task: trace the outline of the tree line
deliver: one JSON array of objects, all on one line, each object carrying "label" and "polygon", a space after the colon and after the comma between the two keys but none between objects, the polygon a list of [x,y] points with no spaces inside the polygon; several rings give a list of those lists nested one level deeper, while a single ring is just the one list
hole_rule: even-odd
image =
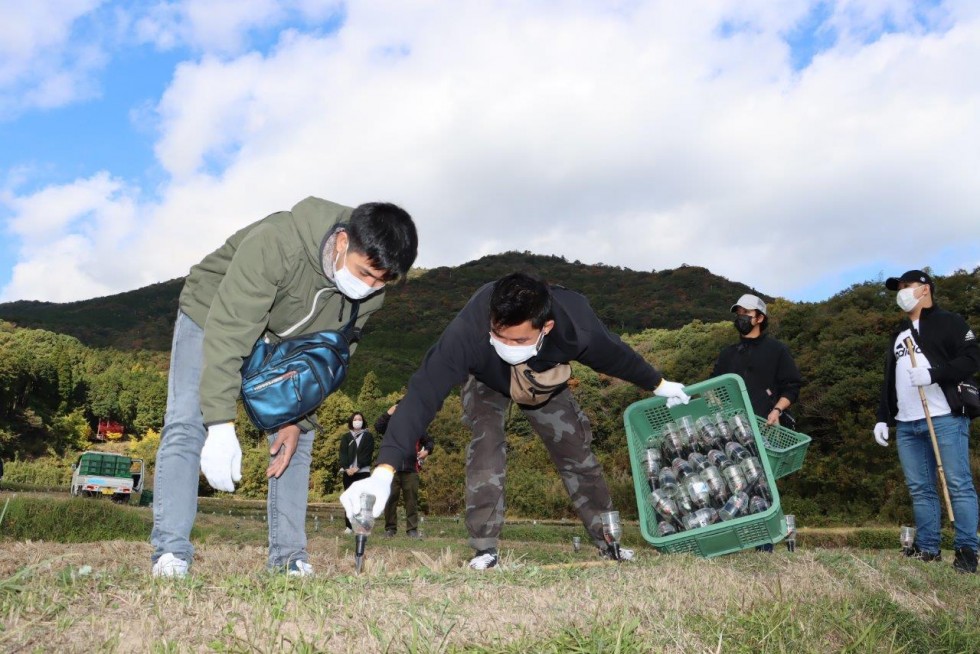
[{"label": "tree line", "polygon": [[[802,470],[778,482],[784,508],[809,524],[892,522],[910,519],[910,504],[894,448],[882,449],[871,438],[888,339],[903,315],[879,280],[855,285],[822,303],[797,303],[779,300],[770,303],[770,335],[788,344],[806,381],[794,411],[800,430],[813,438]],[[90,446],[91,431],[101,417],[116,420],[127,426],[126,448],[153,463],[166,402],[167,353],[88,348],[71,336],[0,323],[0,456],[9,461],[6,480],[59,479],[71,474],[65,459]],[[361,369],[319,409],[318,419],[324,430],[315,441],[310,494],[314,500],[333,498],[341,490],[337,449],[351,412],[362,411],[370,424],[398,398],[425,344],[415,344],[387,357],[388,339],[373,341],[368,335],[358,348]],[[649,395],[631,385],[574,365],[573,390],[593,425],[595,446],[617,505],[626,515],[637,514],[622,416],[628,405]],[[738,338],[729,320],[691,320],[676,328],[649,328],[623,334],[624,339],[670,378],[692,384],[707,378],[720,349]],[[511,514],[532,517],[573,517],[565,491],[543,448],[518,410],[508,417],[508,506]],[[422,506],[431,513],[452,514],[462,511],[464,453],[471,434],[462,424],[458,394],[449,397],[430,428],[438,448],[422,473]],[[937,303],[964,315],[975,330],[980,328],[980,268],[937,278]],[[241,496],[264,497],[267,443],[241,413],[239,422],[244,454]],[[980,470],[980,458],[974,457],[975,471]],[[203,482],[201,493],[212,492]]]}]

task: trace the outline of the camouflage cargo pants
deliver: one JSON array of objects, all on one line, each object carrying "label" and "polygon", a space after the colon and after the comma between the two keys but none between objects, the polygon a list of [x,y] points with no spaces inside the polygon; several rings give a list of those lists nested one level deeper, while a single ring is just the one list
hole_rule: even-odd
[{"label": "camouflage cargo pants", "polygon": [[[509,398],[491,389],[471,376],[462,389],[463,422],[472,430],[473,437],[468,447],[466,469],[466,525],[470,536],[469,545],[478,550],[497,546],[504,519],[504,492],[506,472],[506,449],[504,425],[507,410],[511,402]],[[601,512],[612,510],[612,500],[599,462],[591,449],[592,436],[591,425],[569,390],[565,389],[540,408],[520,407],[535,431],[541,438],[562,479],[573,506],[597,546],[604,547],[600,517]]]}]

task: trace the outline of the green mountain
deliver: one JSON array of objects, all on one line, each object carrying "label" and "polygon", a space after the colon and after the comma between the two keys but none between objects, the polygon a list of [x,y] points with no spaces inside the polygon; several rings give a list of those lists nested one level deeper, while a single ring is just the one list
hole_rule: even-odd
[{"label": "green mountain", "polygon": [[[535,272],[551,282],[584,293],[605,323],[616,332],[629,333],[651,328],[678,328],[695,319],[708,322],[728,319],[730,304],[740,295],[753,289],[711,273],[705,268],[690,266],[656,272],[643,272],[617,267],[569,262],[559,257],[512,252],[489,256],[455,267],[443,267],[414,273],[406,284],[390,289],[385,308],[369,322],[349,376],[358,384],[368,370],[376,370],[383,391],[397,390],[404,384],[426,350],[479,286],[516,270]],[[120,294],[69,303],[19,301],[0,304],[0,319],[25,328],[33,328],[73,336],[88,347],[136,351],[169,351],[182,277]]]}]

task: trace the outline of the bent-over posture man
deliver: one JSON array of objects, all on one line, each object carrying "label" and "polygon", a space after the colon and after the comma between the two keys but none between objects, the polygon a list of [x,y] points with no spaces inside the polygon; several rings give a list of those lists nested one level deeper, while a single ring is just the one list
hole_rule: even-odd
[{"label": "bent-over posture man", "polygon": [[[591,425],[568,388],[571,360],[583,363],[596,371],[631,382],[668,399],[669,406],[690,401],[681,384],[664,380],[661,374],[602,324],[584,296],[524,273],[514,273],[479,289],[441,335],[410,380],[408,390],[391,419],[372,476],[353,485],[340,497],[349,515],[353,515],[360,493],[367,492],[377,496],[376,516],[387,501],[394,466],[413,453],[418,435],[424,432],[454,385],[462,384],[463,419],[473,432],[466,457],[466,524],[475,553],[469,565],[476,570],[494,567],[498,560],[497,546],[504,519],[505,443],[504,420],[511,401],[519,407],[543,441],[562,478],[575,509],[602,556],[612,556],[603,538],[600,515],[613,505],[600,465],[591,448]],[[623,549],[620,558],[632,558],[632,551]]]}]

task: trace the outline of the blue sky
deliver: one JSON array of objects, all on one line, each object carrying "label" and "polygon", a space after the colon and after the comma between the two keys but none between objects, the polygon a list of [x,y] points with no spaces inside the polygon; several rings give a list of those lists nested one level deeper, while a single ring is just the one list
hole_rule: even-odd
[{"label": "blue sky", "polygon": [[39,0],[5,6],[0,42],[0,298],[69,301],[119,292],[179,276],[239,227],[312,194],[349,204],[380,199],[400,202],[419,222],[421,266],[456,265],[490,253],[519,249],[648,271],[692,264],[791,300],[821,300],[860,282],[928,265],[939,275],[980,266],[977,209],[980,204],[980,85],[972,65],[980,56],[980,13],[971,2],[749,0],[690,3],[581,0],[574,2],[339,2],[335,0],[210,0],[131,3],[105,0]]}]

